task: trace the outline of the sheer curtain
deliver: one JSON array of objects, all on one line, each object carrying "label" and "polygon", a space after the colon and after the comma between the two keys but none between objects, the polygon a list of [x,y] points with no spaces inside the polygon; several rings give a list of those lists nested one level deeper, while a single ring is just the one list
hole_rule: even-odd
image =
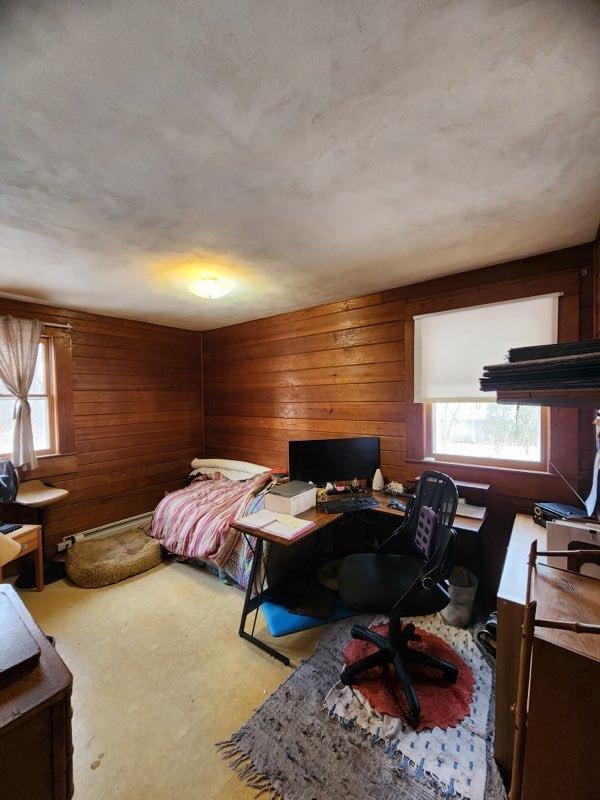
[{"label": "sheer curtain", "polygon": [[28,399],[28,394],[34,375],[39,345],[44,324],[39,321],[3,316],[0,320],[0,378],[10,393],[15,395],[13,443],[11,459],[15,465],[33,469],[37,466],[31,421],[31,411]]}]

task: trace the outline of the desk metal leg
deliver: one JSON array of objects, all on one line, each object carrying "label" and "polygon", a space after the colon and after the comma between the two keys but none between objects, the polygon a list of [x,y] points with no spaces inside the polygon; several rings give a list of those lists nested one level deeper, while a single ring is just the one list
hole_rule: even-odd
[{"label": "desk metal leg", "polygon": [[[290,666],[290,659],[286,656],[258,639],[254,634],[259,608],[264,598],[264,587],[270,553],[270,547],[267,556],[264,573],[256,597],[252,598],[252,593],[262,560],[263,548],[263,542],[262,538],[257,538],[253,551],[253,558],[250,575],[246,591],[239,630],[239,636],[250,642],[286,665]],[[251,633],[247,633],[245,629],[247,619],[251,614],[254,610],[254,618]]]}]

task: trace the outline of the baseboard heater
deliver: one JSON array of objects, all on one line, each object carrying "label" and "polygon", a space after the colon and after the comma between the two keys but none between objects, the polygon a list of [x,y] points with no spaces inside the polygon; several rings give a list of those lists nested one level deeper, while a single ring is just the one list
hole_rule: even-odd
[{"label": "baseboard heater", "polygon": [[110,523],[105,525],[90,529],[64,537],[63,542],[67,547],[58,549],[66,549],[76,542],[93,538],[103,538],[120,532],[134,526],[140,526],[148,524],[152,520],[153,512],[148,512]]}]

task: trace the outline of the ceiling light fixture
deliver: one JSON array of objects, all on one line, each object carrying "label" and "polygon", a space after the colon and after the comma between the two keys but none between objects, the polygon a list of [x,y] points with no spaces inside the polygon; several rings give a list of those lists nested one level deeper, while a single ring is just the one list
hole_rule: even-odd
[{"label": "ceiling light fixture", "polygon": [[203,298],[210,299],[218,299],[223,297],[232,291],[233,287],[231,282],[223,278],[200,278],[191,282],[188,286],[188,290],[192,293]]}]

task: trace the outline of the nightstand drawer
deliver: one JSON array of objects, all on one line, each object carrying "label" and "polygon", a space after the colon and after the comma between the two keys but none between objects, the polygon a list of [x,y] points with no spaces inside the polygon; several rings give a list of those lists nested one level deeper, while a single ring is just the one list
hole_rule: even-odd
[{"label": "nightstand drawer", "polygon": [[32,531],[23,534],[14,536],[15,541],[21,544],[22,548],[20,555],[22,555],[36,550],[38,545],[38,535],[37,531]]}]

